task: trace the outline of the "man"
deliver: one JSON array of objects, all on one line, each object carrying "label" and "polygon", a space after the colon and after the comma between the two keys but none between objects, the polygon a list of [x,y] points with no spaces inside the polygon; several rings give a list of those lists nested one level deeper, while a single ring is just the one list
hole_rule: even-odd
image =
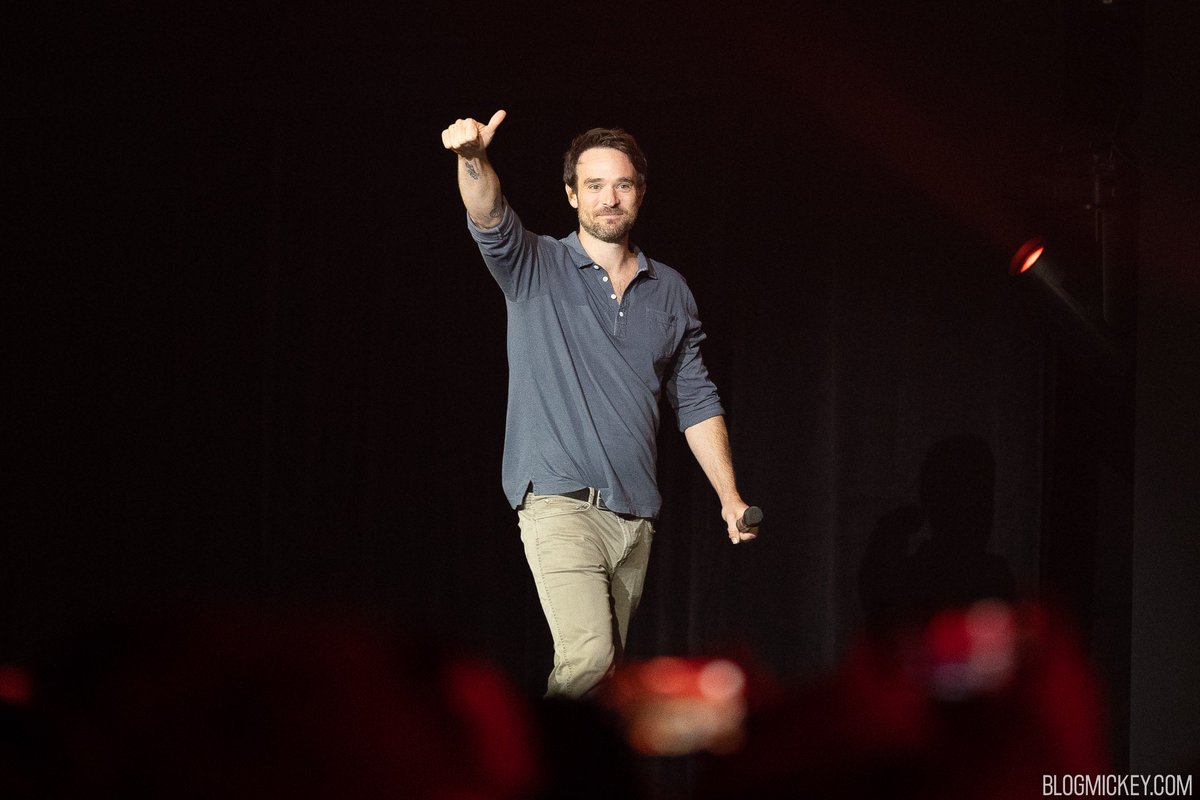
[{"label": "man", "polygon": [[642,592],[655,518],[661,502],[655,475],[660,396],[665,391],[691,449],[718,494],[731,542],[754,539],[757,529],[740,530],[738,523],[747,506],[737,490],[722,406],[700,356],[701,333],[694,299],[681,275],[630,247],[629,234],[645,195],[645,159],[633,138],[622,130],[594,129],[575,138],[563,161],[567,201],[578,211],[579,230],[561,241],[528,233],[506,202],[486,151],[506,114],[501,109],[485,124],[460,118],[442,133],[444,147],[457,154],[458,182],[471,230],[486,264],[507,298],[510,379],[502,485],[518,514],[522,540],[554,642],[555,654],[547,695],[585,696],[610,674],[624,646],[629,623]]}]

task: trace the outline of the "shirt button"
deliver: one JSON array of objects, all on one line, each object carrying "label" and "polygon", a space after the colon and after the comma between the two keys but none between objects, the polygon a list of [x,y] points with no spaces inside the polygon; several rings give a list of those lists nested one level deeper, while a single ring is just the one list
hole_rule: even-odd
[{"label": "shirt button", "polygon": [[597,265],[593,265],[593,269],[597,270],[601,268]]},{"label": "shirt button", "polygon": [[622,310],[620,313],[619,311],[619,316],[622,317],[624,316],[624,312]]},{"label": "shirt button", "polygon": [[611,294],[610,297],[610,299],[616,299],[616,295],[615,294]]},{"label": "shirt button", "polygon": [[608,282],[609,279],[608,276],[603,276],[601,281]]}]

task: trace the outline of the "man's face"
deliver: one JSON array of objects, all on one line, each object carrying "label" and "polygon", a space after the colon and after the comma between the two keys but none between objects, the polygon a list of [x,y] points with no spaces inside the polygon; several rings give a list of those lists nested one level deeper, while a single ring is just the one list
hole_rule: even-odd
[{"label": "man's face", "polygon": [[593,148],[582,152],[576,166],[576,188],[565,187],[569,203],[577,209],[581,228],[598,240],[611,243],[624,242],[633,225],[644,193],[639,191],[636,184],[636,172],[629,158],[621,151],[610,148]]}]

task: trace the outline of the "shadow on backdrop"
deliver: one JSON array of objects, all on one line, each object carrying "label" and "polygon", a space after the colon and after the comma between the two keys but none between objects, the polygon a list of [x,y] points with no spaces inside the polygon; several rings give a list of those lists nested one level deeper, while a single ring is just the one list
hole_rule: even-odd
[{"label": "shadow on backdrop", "polygon": [[979,436],[966,434],[942,439],[931,448],[920,468],[920,506],[901,506],[881,516],[870,536],[859,571],[859,590],[868,632],[885,632],[900,625],[928,620],[939,608],[962,607],[986,598],[1008,601],[1016,600],[1015,577],[1005,558],[987,551],[994,524],[995,460],[989,445]]}]

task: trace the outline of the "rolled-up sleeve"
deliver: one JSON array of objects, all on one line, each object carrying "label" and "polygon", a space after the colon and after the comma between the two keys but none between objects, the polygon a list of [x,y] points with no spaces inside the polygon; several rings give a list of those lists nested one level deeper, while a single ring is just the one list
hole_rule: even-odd
[{"label": "rolled-up sleeve", "polygon": [[664,385],[667,398],[677,417],[679,430],[684,430],[711,417],[725,414],[715,385],[710,379],[702,358],[700,344],[706,337],[702,331],[694,298],[689,290],[685,292],[684,313],[686,328],[672,372]]},{"label": "rolled-up sleeve", "polygon": [[503,200],[503,212],[499,224],[492,228],[481,228],[467,215],[468,228],[479,249],[487,268],[508,299],[518,301],[541,291],[541,282],[539,278],[538,236],[527,231],[507,202]]}]

